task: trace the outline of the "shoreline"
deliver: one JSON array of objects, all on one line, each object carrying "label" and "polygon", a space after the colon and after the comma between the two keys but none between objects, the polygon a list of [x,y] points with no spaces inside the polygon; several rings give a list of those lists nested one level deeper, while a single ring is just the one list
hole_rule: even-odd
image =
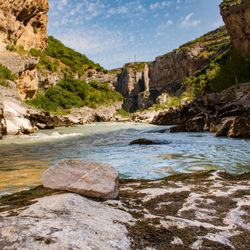
[{"label": "shoreline", "polygon": [[[123,229],[124,234],[120,234],[123,240],[130,243],[130,247],[118,248],[109,247],[113,249],[143,249],[148,248],[163,249],[167,246],[171,249],[205,249],[209,247],[215,249],[246,249],[249,242],[242,236],[249,237],[250,203],[250,192],[249,188],[250,178],[250,172],[239,175],[233,175],[219,171],[211,171],[192,174],[180,174],[153,181],[147,180],[120,180],[119,191],[119,199],[105,201],[86,198],[82,196],[70,193],[49,190],[39,186],[31,190],[17,193],[0,198],[0,226],[1,244],[11,246],[11,238],[4,237],[4,220],[9,226],[8,235],[19,232],[19,228],[23,230],[15,244],[25,246],[40,246],[55,247],[66,246],[61,237],[68,239],[76,248],[86,243],[84,235],[88,234],[92,235],[93,224],[82,234],[82,238],[75,241],[70,233],[59,223],[67,218],[67,226],[72,224],[74,219],[73,212],[77,209],[78,223],[85,225],[89,220],[95,222],[103,219],[103,214],[97,213],[85,218],[86,207],[76,208],[70,201],[77,200],[89,204],[93,207],[98,206],[106,212],[111,210],[115,213],[123,213],[126,219],[116,219],[115,224]],[[94,237],[96,246],[107,247],[109,243],[101,243],[98,230],[94,232],[98,232]],[[58,228],[58,233],[52,231],[49,235],[50,228]],[[41,225],[34,228],[31,222],[36,219],[36,225]],[[73,229],[69,230],[76,230],[76,235],[82,230],[78,228]],[[113,242],[119,239],[114,235]],[[58,203],[50,204],[53,199]],[[66,215],[64,206],[68,206]],[[24,223],[27,228],[23,228]]]}]

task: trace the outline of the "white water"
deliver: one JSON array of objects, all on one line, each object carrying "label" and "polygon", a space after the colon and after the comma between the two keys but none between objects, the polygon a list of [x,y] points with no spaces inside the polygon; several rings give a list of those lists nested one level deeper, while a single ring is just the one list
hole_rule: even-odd
[{"label": "white water", "polygon": [[[0,142],[0,192],[11,192],[30,187],[40,184],[41,174],[48,166],[62,159],[80,159],[103,162],[109,163],[115,167],[123,178],[129,177],[136,178],[156,179],[176,173],[193,172],[201,170],[216,169],[225,169],[230,172],[237,173],[250,171],[250,141],[224,138],[217,138],[208,133],[179,133],[175,134],[167,133],[160,133],[161,129],[167,127],[127,123],[100,123],[70,128],[61,128],[54,130],[42,131],[30,136],[9,136]],[[162,145],[154,145],[142,146],[138,145],[128,146],[129,142],[139,138],[144,138],[163,141]]]}]

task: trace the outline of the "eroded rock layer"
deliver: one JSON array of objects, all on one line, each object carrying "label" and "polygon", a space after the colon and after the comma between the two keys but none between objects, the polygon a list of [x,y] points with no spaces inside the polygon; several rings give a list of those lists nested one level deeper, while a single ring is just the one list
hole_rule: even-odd
[{"label": "eroded rock layer", "polygon": [[47,24],[48,16],[47,14],[49,9],[48,0],[0,0],[0,41],[7,43],[9,43],[21,45],[28,49],[33,48],[45,48],[47,45]]}]

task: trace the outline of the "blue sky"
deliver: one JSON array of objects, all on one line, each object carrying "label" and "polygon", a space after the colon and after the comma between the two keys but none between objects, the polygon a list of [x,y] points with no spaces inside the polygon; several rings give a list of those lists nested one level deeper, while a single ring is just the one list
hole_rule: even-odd
[{"label": "blue sky", "polygon": [[222,20],[219,13],[219,5],[222,0],[167,0],[163,1],[159,0],[49,0],[50,4],[49,20],[49,24],[48,28],[49,34],[59,39],[64,43],[72,48],[85,54],[91,59],[108,69],[120,67],[125,63],[132,61],[136,58],[136,61],[153,61],[155,57],[164,54],[197,37],[223,24]]}]

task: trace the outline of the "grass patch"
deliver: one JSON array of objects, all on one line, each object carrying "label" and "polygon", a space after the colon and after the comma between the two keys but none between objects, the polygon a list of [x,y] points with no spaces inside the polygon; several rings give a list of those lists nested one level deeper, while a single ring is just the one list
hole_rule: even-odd
[{"label": "grass patch", "polygon": [[6,49],[12,52],[15,52],[21,55],[26,55],[30,53],[26,50],[25,49],[22,45],[18,45],[10,44],[6,46]]},{"label": "grass patch", "polygon": [[68,79],[64,79],[59,82],[56,86],[50,88],[43,93],[38,94],[36,98],[32,100],[28,100],[27,103],[40,109],[51,112],[60,113],[64,112],[65,110],[69,110],[74,107],[82,107],[87,106],[93,108],[102,105],[110,105],[118,101],[122,101],[123,97],[117,92],[110,89],[108,83],[100,83],[96,82],[86,83],[82,81],[78,80]]},{"label": "grass patch", "polygon": [[16,79],[16,75],[14,74],[7,68],[1,64],[0,65],[0,85],[2,86],[6,86],[4,87],[8,86],[7,80],[14,81]]}]

